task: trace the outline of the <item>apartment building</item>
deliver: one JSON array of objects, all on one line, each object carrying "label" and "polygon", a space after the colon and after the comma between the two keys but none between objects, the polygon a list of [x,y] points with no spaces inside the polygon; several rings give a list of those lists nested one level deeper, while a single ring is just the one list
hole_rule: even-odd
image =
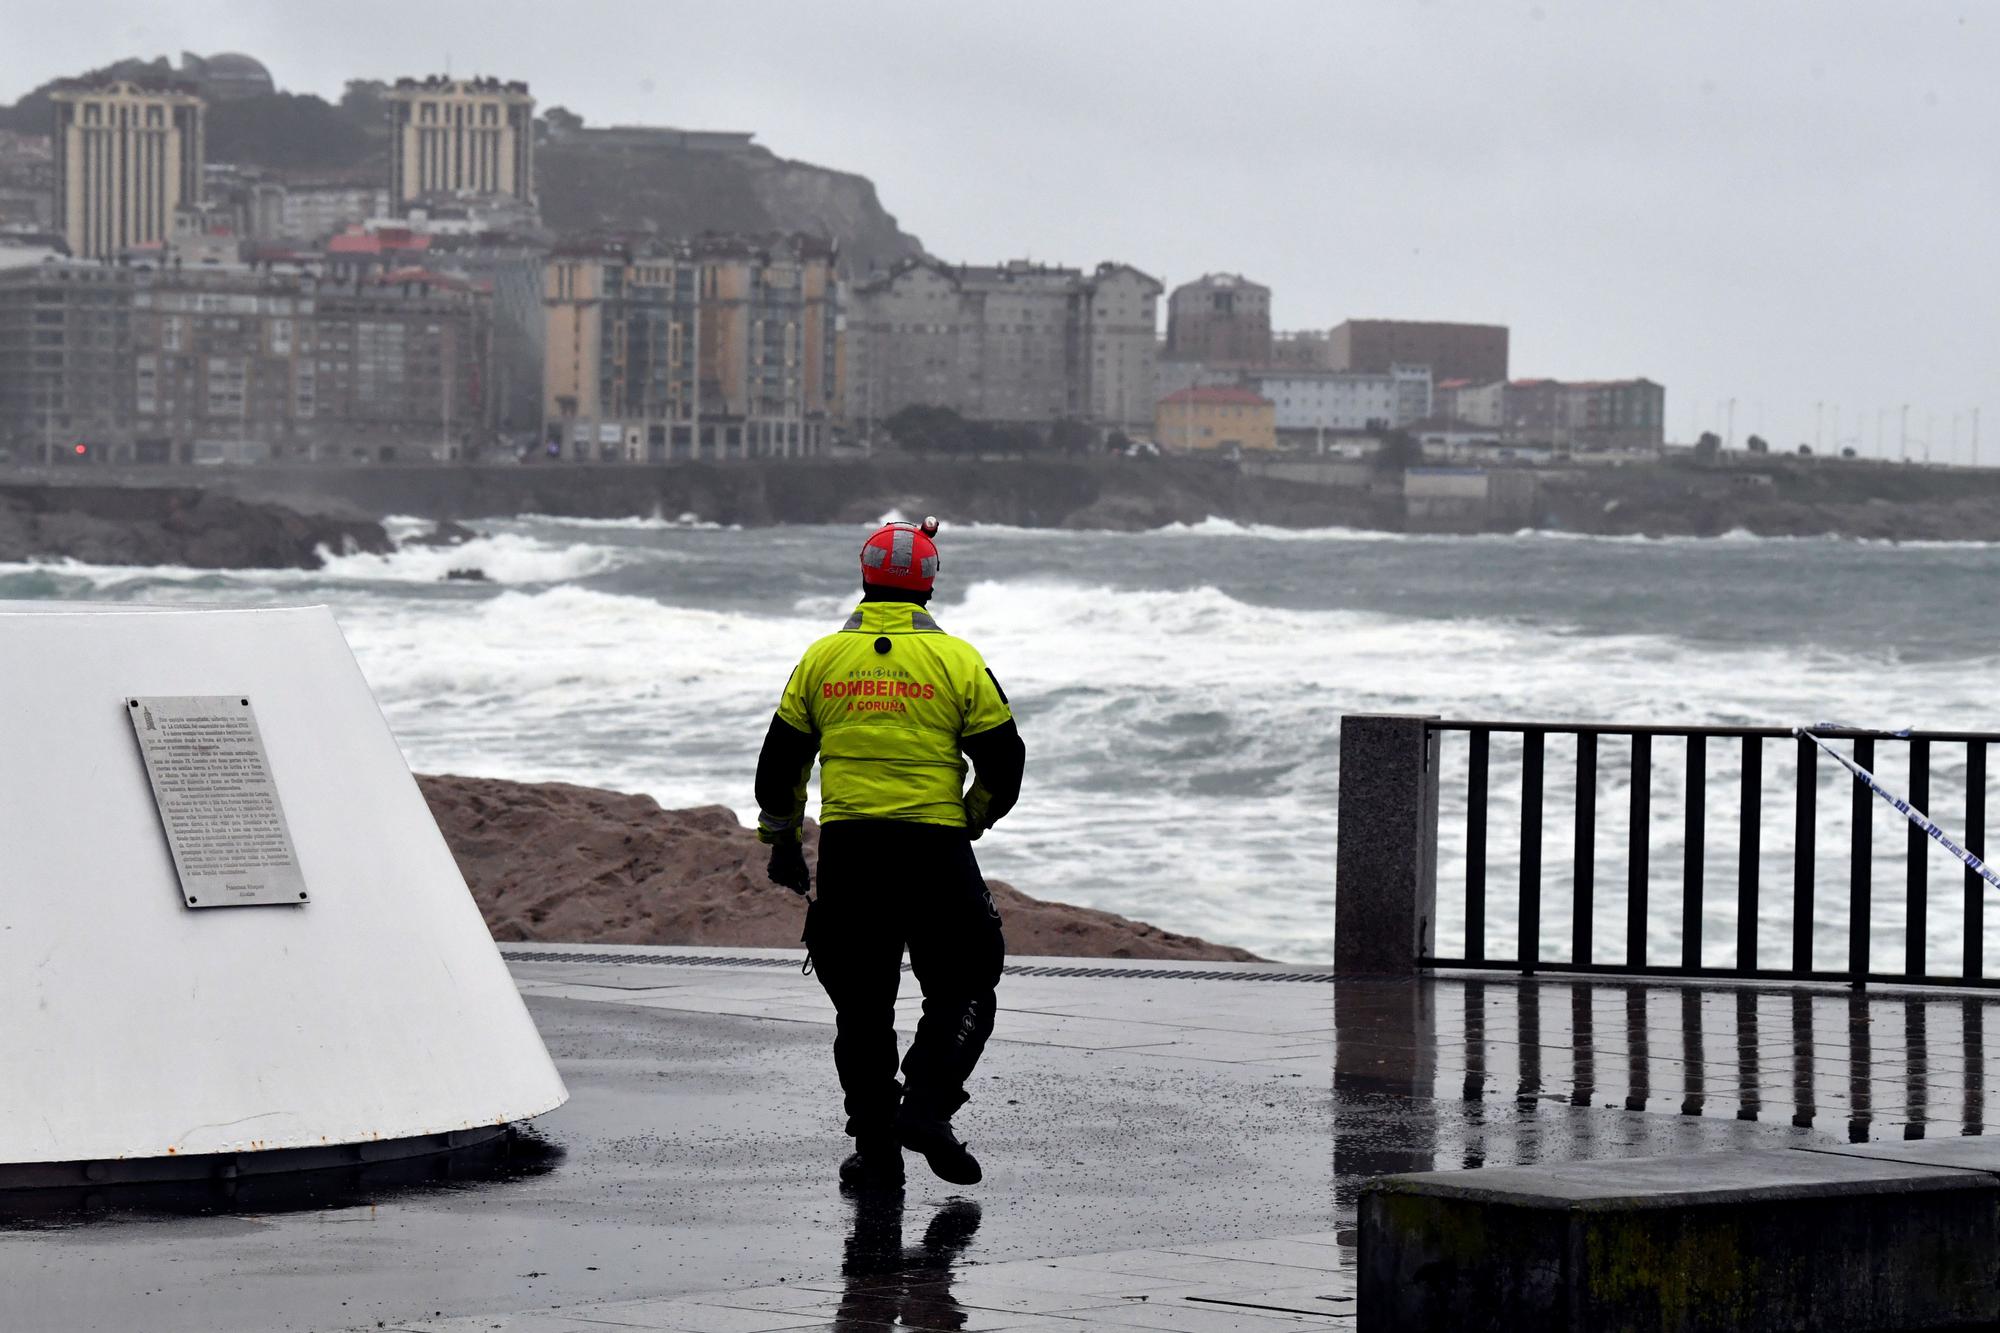
[{"label": "apartment building", "polygon": [[17,458],[45,458],[58,449],[72,450],[80,443],[89,451],[130,444],[133,401],[131,295],[136,275],[129,269],[78,260],[53,259],[0,269],[0,446]]},{"label": "apartment building", "polygon": [[1080,372],[1083,378],[1080,416],[1111,429],[1142,430],[1151,422],[1158,339],[1158,302],[1164,287],[1158,280],[1127,264],[1103,263],[1080,286],[1079,299],[1082,319]]},{"label": "apartment building", "polygon": [[52,261],[0,272],[0,443],[17,455],[84,446],[84,458],[112,461],[254,462],[278,458],[333,460],[458,457],[481,444],[490,432],[491,298],[474,287],[419,270],[355,284],[238,266],[160,268]]},{"label": "apartment building", "polygon": [[993,266],[952,265],[925,258],[909,260],[853,289],[846,320],[847,416],[862,432],[908,405],[941,405],[980,421],[1035,425],[1076,418],[1109,428],[1144,429],[1151,423],[1160,282],[1129,265],[1106,262],[1087,275],[1081,269],[1019,260]]},{"label": "apartment building", "polygon": [[1568,423],[1574,439],[1601,448],[1662,447],[1664,443],[1665,387],[1642,377],[1623,380],[1575,382],[1568,385]]},{"label": "apartment building", "polygon": [[1166,356],[1176,360],[1261,366],[1270,363],[1273,343],[1270,318],[1270,289],[1234,273],[1208,274],[1176,288],[1169,299]]},{"label": "apartment building", "polygon": [[204,159],[204,103],[185,85],[123,80],[101,85],[74,84],[58,88],[51,96],[54,109],[53,153],[55,164],[54,223],[75,258],[116,257],[136,248],[166,242],[177,210],[201,203]]},{"label": "apartment building", "polygon": [[263,184],[255,188],[258,206],[252,213],[252,234],[261,238],[305,242],[320,242],[346,228],[391,213],[390,193],[384,187],[331,182],[314,184]]},{"label": "apartment building", "polygon": [[828,243],[804,235],[760,238],[720,237],[634,249],[621,245],[567,248],[552,254],[544,271],[543,441],[548,454],[577,460],[663,462],[687,458],[778,457],[817,454],[827,447],[838,404],[836,254]]},{"label": "apartment building", "polygon": [[1503,428],[1514,438],[1585,448],[1660,447],[1664,442],[1665,392],[1661,385],[1644,378],[1605,381],[1561,381],[1550,379],[1525,379],[1506,383],[1502,396]]},{"label": "apartment building", "polygon": [[0,228],[18,228],[29,231],[38,231],[52,226],[55,173],[53,142],[50,136],[0,130]]},{"label": "apartment building", "polygon": [[482,441],[490,425],[485,393],[490,357],[490,300],[478,290],[419,269],[352,284],[240,269],[164,270],[140,275],[132,294],[133,441],[139,461],[255,462],[279,457],[316,461],[460,458]]},{"label": "apartment building", "polygon": [[1505,395],[1507,386],[1505,381],[1480,382],[1466,379],[1447,379],[1437,383],[1433,415],[1442,419],[1474,426],[1497,429],[1505,425]]},{"label": "apartment building", "polygon": [[1664,439],[1664,388],[1646,378],[1609,381],[1562,381],[1551,379],[1521,379],[1501,385],[1501,426],[1508,436],[1515,439],[1583,449],[1660,447]]},{"label": "apartment building", "polygon": [[1463,379],[1484,382],[1504,380],[1508,377],[1509,330],[1503,326],[1440,322],[1367,319],[1345,321],[1330,332],[1333,369],[1386,374],[1394,364],[1428,365],[1436,380]]},{"label": "apartment building", "polygon": [[1407,425],[1432,414],[1432,388],[1429,367],[1397,365],[1384,374],[1286,370],[1255,371],[1244,374],[1241,381],[1273,404],[1275,427],[1281,437],[1317,437],[1330,432],[1381,430]]},{"label": "apartment building", "polygon": [[388,190],[394,211],[403,212],[412,204],[433,196],[502,195],[533,202],[534,101],[525,82],[483,78],[460,80],[433,76],[423,79],[401,78],[386,95],[391,120]]}]

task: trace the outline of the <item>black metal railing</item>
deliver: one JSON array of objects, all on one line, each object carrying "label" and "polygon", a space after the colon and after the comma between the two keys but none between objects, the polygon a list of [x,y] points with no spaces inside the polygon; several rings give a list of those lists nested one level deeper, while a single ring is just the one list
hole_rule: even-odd
[{"label": "black metal railing", "polygon": [[[1975,986],[2000,985],[1983,971],[1984,881],[1973,869],[1963,871],[1963,965],[1959,974],[1931,974],[1926,964],[1930,838],[1912,825],[1907,832],[1904,967],[1896,972],[1871,971],[1870,946],[1877,923],[1873,901],[1873,794],[1857,778],[1851,781],[1847,966],[1833,971],[1813,966],[1820,752],[1811,740],[1780,728],[1444,720],[1427,723],[1430,732],[1468,735],[1464,956],[1418,958],[1422,967],[1557,972]],[[1735,957],[1733,966],[1703,964],[1708,760],[1711,744],[1741,746]],[[1653,963],[1648,952],[1655,741],[1682,743],[1685,760],[1683,902],[1678,963]],[[1625,855],[1626,941],[1623,961],[1593,961],[1597,862],[1598,741],[1604,737],[1629,738],[1632,747],[1628,842]],[[1762,819],[1765,801],[1764,742],[1792,741],[1796,747],[1789,967],[1759,967],[1756,941],[1762,903]],[[1491,745],[1494,734],[1521,738],[1520,891],[1517,950],[1512,959],[1487,953],[1487,863]],[[1854,762],[1872,771],[1880,744],[1908,745],[1909,804],[1948,824],[1949,817],[1930,810],[1932,746],[1965,746],[1964,846],[1976,856],[1985,856],[1987,748],[2000,734],[1938,731],[1897,733],[1841,728],[1814,728],[1824,740],[1852,742]],[[1552,735],[1576,738],[1576,807],[1570,958],[1548,958],[1542,948],[1543,838],[1547,740]]]}]

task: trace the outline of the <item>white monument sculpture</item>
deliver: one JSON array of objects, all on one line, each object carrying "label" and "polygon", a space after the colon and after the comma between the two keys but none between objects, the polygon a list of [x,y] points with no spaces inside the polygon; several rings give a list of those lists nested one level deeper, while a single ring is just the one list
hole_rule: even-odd
[{"label": "white monument sculpture", "polygon": [[528,1118],[562,1105],[568,1094],[336,622],[326,608],[184,609],[0,602],[0,1174],[9,1166],[253,1153],[458,1135]]}]

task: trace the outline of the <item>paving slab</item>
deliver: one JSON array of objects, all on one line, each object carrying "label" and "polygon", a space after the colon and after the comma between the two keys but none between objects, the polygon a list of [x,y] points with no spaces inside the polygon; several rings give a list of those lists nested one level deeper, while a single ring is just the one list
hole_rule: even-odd
[{"label": "paving slab", "polygon": [[[708,1308],[832,1323],[843,1300],[872,1302],[957,1327],[1271,1327],[1275,1320],[1352,1327],[1353,1306],[1324,1317],[1212,1302],[1354,1287],[1357,1199],[1367,1178],[1399,1172],[1787,1146],[1933,1149],[1965,1129],[2000,1129],[2000,1042],[1989,1056],[1983,1034],[2000,1026],[1988,996],[1686,987],[1619,981],[1463,977],[1328,984],[1273,966],[1017,959],[1001,986],[999,1025],[960,1128],[988,1163],[988,1181],[964,1193],[931,1180],[913,1158],[911,1189],[893,1216],[863,1209],[831,1188],[830,1171],[845,1148],[828,1046],[832,1013],[797,951],[531,945],[504,947],[575,1099],[537,1126],[525,1159],[497,1177],[333,1180],[296,1199],[264,1194],[137,1203],[117,1193],[27,1208],[0,1198],[0,1329],[334,1329],[403,1323],[600,1329],[636,1319],[728,1321]],[[964,1246],[940,1263],[923,1238],[961,1192],[983,1210]],[[906,1032],[920,998],[907,981],[898,1008]],[[1019,1297],[971,1304],[998,1284]]]}]

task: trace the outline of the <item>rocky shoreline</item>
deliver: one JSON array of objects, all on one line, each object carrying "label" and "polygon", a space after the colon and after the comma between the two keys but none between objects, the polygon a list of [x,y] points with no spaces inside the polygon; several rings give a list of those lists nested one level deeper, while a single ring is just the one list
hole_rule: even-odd
[{"label": "rocky shoreline", "polygon": [[1686,462],[1619,469],[1548,471],[1540,483],[1536,527],[1600,536],[1717,537],[1740,532],[1765,537],[1816,537],[1888,542],[1935,541],[2000,541],[2000,471],[1959,468],[1930,468],[1861,460],[1813,459],[1779,455],[1706,467]]},{"label": "rocky shoreline", "polygon": [[[423,775],[417,780],[496,941],[730,946],[756,948],[799,947],[804,902],[765,879],[766,848],[723,806],[665,811],[652,798],[561,783],[525,783],[447,775]],[[989,881],[1012,955],[1257,962],[1256,955],[1111,914],[1033,898],[999,881]],[[818,829],[807,826],[808,855],[813,851]]]},{"label": "rocky shoreline", "polygon": [[871,459],[741,460],[650,465],[406,465],[336,469],[273,465],[201,473],[125,470],[104,480],[157,488],[165,480],[219,487],[246,500],[307,512],[366,518],[395,514],[467,522],[531,514],[600,519],[692,516],[703,521],[748,527],[868,522],[889,510],[942,515],[947,522],[1137,532],[1213,518],[1286,528],[1347,527],[1380,531],[1509,532],[1525,527],[1587,535],[1718,536],[1734,532],[1894,541],[1939,540],[2000,541],[2000,470],[1903,466],[1878,462],[1771,455],[1706,465],[1682,457],[1644,465],[1495,470],[1530,478],[1531,502],[1412,520],[1399,476],[1346,465],[1342,485],[1265,476],[1214,458],[953,459],[880,456]]},{"label": "rocky shoreline", "polygon": [[1406,512],[1400,479],[1384,473],[1365,485],[1286,480],[1203,459],[974,459],[760,460],[669,465],[301,467],[282,465],[216,470],[128,469],[0,484],[0,560],[61,559],[112,565],[177,565],[201,568],[316,568],[321,550],[383,552],[392,548],[378,518],[400,513],[448,524],[533,514],[592,519],[691,516],[702,521],[747,527],[869,523],[885,512],[938,513],[950,522],[1106,531],[1141,531],[1218,519],[1284,528],[1344,527],[1391,532],[1468,533],[1530,529],[1595,536],[1710,537],[1734,534],[1867,540],[2000,542],[2000,472],[1777,457],[1705,467],[1683,460],[1621,468],[1550,468],[1532,472],[1532,503],[1414,520]]},{"label": "rocky shoreline", "polygon": [[273,503],[240,499],[228,493],[193,486],[161,487],[73,484],[0,484],[0,562],[59,559],[109,566],[177,566],[204,569],[279,568],[318,569],[323,563],[322,550],[385,553],[394,545],[376,521],[304,513]]},{"label": "rocky shoreline", "polygon": [[[1242,521],[1305,527],[1373,523],[1376,505],[1366,493],[1257,477],[1216,459],[956,459],[879,457],[872,459],[744,460],[635,464],[406,465],[366,468],[311,468],[277,465],[235,469],[201,478],[244,498],[313,511],[372,516],[402,515],[467,522],[532,514],[595,519],[693,516],[702,521],[747,527],[869,522],[891,509],[936,513],[955,523],[1135,531],[1222,516]],[[119,478],[137,485],[158,485],[160,478],[129,470]]]}]

